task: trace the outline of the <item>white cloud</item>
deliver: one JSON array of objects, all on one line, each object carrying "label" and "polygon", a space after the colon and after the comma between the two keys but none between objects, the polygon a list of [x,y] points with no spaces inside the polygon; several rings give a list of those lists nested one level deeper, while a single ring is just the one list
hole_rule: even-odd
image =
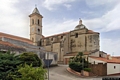
[{"label": "white cloud", "polygon": [[[56,21],[54,21],[45,25],[45,27],[43,27],[43,31],[44,33],[42,33],[46,36],[53,35],[54,34],[58,34],[63,32],[67,32],[68,31],[73,30],[78,23],[78,21],[70,20],[66,20],[65,18],[65,21],[59,23]],[[63,18],[63,20],[64,20],[64,19]],[[44,31],[45,31],[46,32],[44,32]]]},{"label": "white cloud", "polygon": [[14,5],[20,2],[18,1],[20,0],[1,0],[0,3],[0,12],[1,10],[0,15],[0,19],[1,17],[0,22],[0,32],[6,32],[4,33],[14,34],[18,36],[28,37],[29,31],[28,33],[29,30],[29,25],[28,26],[28,27],[24,26],[30,23],[27,21],[27,22],[26,24],[26,20],[22,11],[19,11],[19,9],[17,9]]},{"label": "white cloud", "polygon": [[64,4],[64,6],[68,9],[72,8],[71,7],[71,5],[69,4]]},{"label": "white cloud", "polygon": [[[102,32],[106,32],[120,29],[119,23],[120,19],[120,13],[119,15],[120,11],[119,8],[120,10],[120,4],[119,4],[115,6],[115,8],[110,11],[109,11],[105,14],[102,16],[98,18],[91,19],[87,19],[83,20],[83,24],[85,24],[85,25],[88,29],[95,30]],[[63,31],[66,30],[75,29],[73,28],[77,25],[78,21],[79,20],[69,20],[63,19],[63,21],[59,23],[58,21],[54,21],[53,23],[47,23],[50,25],[47,25],[45,24],[46,27],[52,26],[56,26],[54,27],[50,29],[52,30],[54,28],[54,29],[57,33],[57,30],[59,32],[63,30]]]},{"label": "white cloud", "polygon": [[120,11],[119,8],[120,10],[120,2],[119,4],[115,6],[115,8],[110,11],[109,11],[101,17],[100,18],[96,18],[87,20],[84,21],[86,25],[87,26],[92,29],[99,29],[99,31],[104,31],[105,32],[109,31],[116,30],[120,29],[119,23],[120,19],[120,13],[119,15]]},{"label": "white cloud", "polygon": [[103,5],[107,5],[111,6],[114,5],[120,1],[118,0],[91,0],[93,1],[89,0],[85,0],[87,5],[90,7],[93,7]]},{"label": "white cloud", "polygon": [[[49,10],[51,10],[55,9],[58,5],[66,3],[76,1],[74,0],[46,0],[43,2],[43,6]],[[68,5],[67,6],[68,8]]]},{"label": "white cloud", "polygon": [[120,48],[119,50],[120,46],[119,44],[120,42],[120,38],[116,40],[112,39],[104,39],[104,38],[100,40],[101,42],[101,47],[100,45],[101,50],[107,53],[115,56],[116,55],[120,55]]}]

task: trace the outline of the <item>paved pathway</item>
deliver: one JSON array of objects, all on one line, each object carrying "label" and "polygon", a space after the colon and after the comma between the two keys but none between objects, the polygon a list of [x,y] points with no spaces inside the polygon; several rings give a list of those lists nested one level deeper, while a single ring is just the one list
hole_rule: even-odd
[{"label": "paved pathway", "polygon": [[81,78],[68,72],[66,69],[68,66],[66,65],[60,65],[56,67],[51,67],[49,70],[49,80],[103,80],[100,78]]}]

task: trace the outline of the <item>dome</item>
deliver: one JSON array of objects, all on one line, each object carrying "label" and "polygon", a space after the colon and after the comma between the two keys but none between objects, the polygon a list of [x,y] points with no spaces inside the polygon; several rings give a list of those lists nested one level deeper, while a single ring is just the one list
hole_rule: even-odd
[{"label": "dome", "polygon": [[86,28],[86,26],[82,24],[82,20],[80,20],[79,23],[75,28],[75,30],[80,29]]},{"label": "dome", "polygon": [[75,28],[75,30],[80,29],[86,28],[85,25],[81,24],[82,25],[77,25]]}]

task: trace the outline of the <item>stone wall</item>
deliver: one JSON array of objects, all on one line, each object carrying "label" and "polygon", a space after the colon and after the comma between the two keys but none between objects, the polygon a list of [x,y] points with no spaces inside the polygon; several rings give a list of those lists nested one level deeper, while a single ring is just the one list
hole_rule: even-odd
[{"label": "stone wall", "polygon": [[107,74],[107,63],[103,64],[104,63],[99,63],[97,64],[89,64],[89,68],[90,67],[92,71],[91,72],[96,75],[101,76],[106,76]]}]

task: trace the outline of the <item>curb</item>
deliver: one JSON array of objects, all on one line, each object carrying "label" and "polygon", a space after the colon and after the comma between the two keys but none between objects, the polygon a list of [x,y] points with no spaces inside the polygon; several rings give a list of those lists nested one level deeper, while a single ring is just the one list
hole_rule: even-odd
[{"label": "curb", "polygon": [[81,73],[75,71],[68,67],[68,68],[65,69],[68,71],[68,72],[73,74],[82,78],[100,78],[97,76],[82,76]]}]

